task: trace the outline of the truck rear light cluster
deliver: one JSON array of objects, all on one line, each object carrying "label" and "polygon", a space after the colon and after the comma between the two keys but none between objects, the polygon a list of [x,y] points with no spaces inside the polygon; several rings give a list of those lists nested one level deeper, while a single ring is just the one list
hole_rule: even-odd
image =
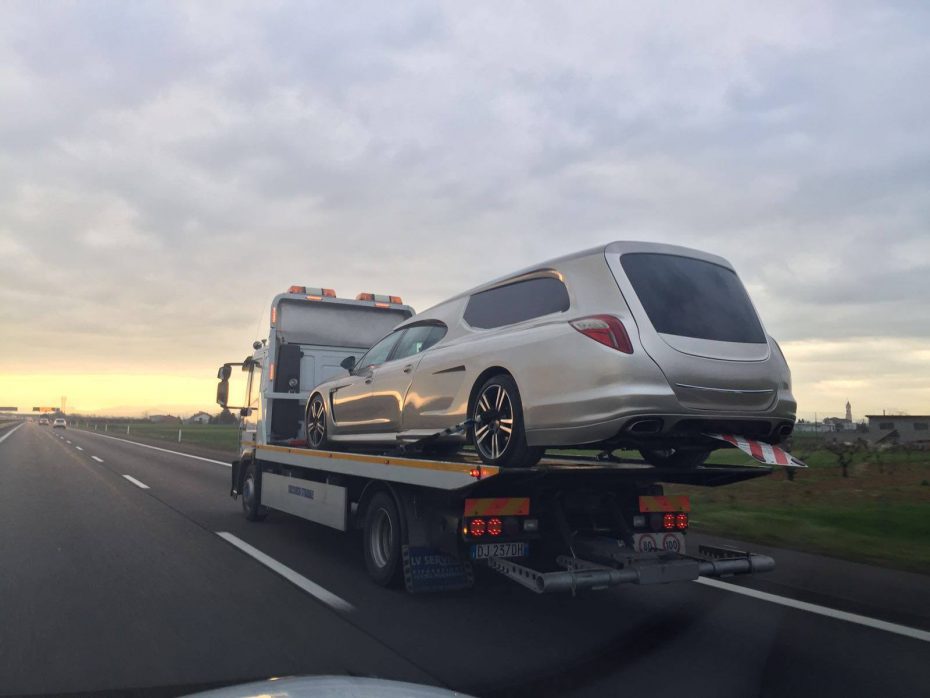
[{"label": "truck rear light cluster", "polygon": [[487,531],[488,535],[493,536],[498,536],[502,533],[503,527],[501,519],[495,517],[489,519],[487,523]]},{"label": "truck rear light cluster", "polygon": [[689,524],[688,515],[687,513],[664,513],[662,519],[662,526],[663,530],[686,530]]},{"label": "truck rear light cluster", "polygon": [[484,519],[480,518],[470,519],[467,527],[468,535],[472,537],[479,537],[485,535],[486,531],[486,523]]},{"label": "truck rear light cluster", "polygon": [[[471,538],[510,536],[520,535],[521,531],[521,521],[515,517],[476,517],[467,519],[462,529],[464,535]],[[522,527],[522,531],[538,531],[538,521],[534,519],[531,526]]]},{"label": "truck rear light cluster", "polygon": [[572,327],[586,336],[604,345],[626,354],[633,354],[633,348],[625,327],[619,319],[610,315],[593,315],[575,320],[570,322]]}]

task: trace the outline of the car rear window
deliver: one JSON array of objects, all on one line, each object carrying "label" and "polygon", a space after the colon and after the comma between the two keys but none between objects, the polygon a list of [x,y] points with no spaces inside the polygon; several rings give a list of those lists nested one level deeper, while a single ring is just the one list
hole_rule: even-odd
[{"label": "car rear window", "polygon": [[518,282],[494,288],[474,294],[470,299],[464,313],[464,320],[473,327],[485,329],[505,326],[549,314],[568,310],[570,303],[566,287],[559,279],[548,277],[541,277]]},{"label": "car rear window", "polygon": [[631,253],[620,256],[621,264],[653,326],[659,333],[710,340],[745,343],[766,343],[765,334],[746,291],[735,272],[723,266],[697,259],[673,255],[649,253]]}]

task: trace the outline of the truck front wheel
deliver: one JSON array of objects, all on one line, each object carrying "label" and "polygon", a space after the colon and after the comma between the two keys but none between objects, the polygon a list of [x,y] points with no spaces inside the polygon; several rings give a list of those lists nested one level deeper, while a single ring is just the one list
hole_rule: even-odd
[{"label": "truck front wheel", "polygon": [[401,558],[402,530],[399,512],[392,496],[386,492],[379,492],[372,497],[366,511],[363,534],[364,557],[367,570],[370,577],[381,586],[397,586],[403,577],[403,566]]},{"label": "truck front wheel", "polygon": [[248,464],[243,481],[241,496],[243,512],[247,520],[252,521],[261,521],[265,519],[267,515],[267,508],[261,505],[261,470],[254,462]]}]

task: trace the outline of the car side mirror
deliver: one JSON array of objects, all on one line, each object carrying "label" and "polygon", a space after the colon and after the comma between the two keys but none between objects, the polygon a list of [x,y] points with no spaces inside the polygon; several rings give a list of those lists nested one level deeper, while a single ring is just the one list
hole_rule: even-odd
[{"label": "car side mirror", "polygon": [[357,361],[355,356],[348,356],[340,362],[340,366],[350,372],[354,369]]}]

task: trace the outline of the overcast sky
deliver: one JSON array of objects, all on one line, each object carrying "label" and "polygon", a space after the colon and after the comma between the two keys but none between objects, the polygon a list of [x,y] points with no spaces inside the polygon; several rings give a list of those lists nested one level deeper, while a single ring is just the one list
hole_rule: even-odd
[{"label": "overcast sky", "polygon": [[71,406],[89,410],[118,406],[211,405],[216,365],[245,355],[275,294],[293,283],[330,286],[348,297],[364,290],[396,294],[420,309],[484,280],[543,259],[617,238],[688,244],[731,259],[793,366],[801,413],[839,414],[848,396],[857,415],[888,409],[930,414],[930,5],[924,2],[676,3],[346,3],[114,2],[0,4],[0,404],[35,405],[68,393]]}]

